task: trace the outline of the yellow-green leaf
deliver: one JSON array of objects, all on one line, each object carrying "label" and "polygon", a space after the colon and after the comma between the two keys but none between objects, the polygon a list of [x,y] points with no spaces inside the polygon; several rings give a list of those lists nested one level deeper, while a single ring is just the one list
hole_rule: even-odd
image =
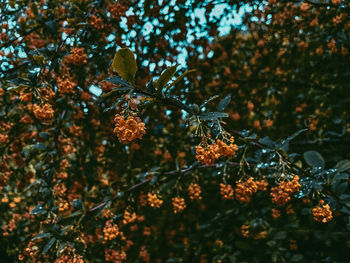
[{"label": "yellow-green leaf", "polygon": [[183,73],[178,77],[167,87],[166,91],[168,91],[170,87],[174,86],[180,81],[187,75],[190,73],[194,72],[195,70],[196,69],[192,69],[190,70],[189,70]]},{"label": "yellow-green leaf", "polygon": [[42,55],[33,55],[34,60],[39,64],[44,64],[45,60],[45,57]]},{"label": "yellow-green leaf", "polygon": [[176,71],[177,67],[176,65],[168,68],[164,71],[163,71],[161,75],[157,81],[155,85],[157,89],[158,90],[162,89],[171,79],[174,75]]},{"label": "yellow-green leaf", "polygon": [[130,49],[126,48],[122,48],[116,52],[115,56],[113,60],[112,65],[113,69],[118,73],[120,77],[132,84],[134,82],[135,76],[137,70],[137,66],[136,61],[134,55]]}]

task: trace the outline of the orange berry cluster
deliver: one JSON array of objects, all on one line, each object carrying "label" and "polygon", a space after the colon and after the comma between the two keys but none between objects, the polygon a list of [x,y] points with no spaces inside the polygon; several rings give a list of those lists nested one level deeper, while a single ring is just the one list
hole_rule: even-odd
[{"label": "orange berry cluster", "polygon": [[105,249],[105,259],[106,261],[110,261],[114,263],[120,263],[126,260],[127,256],[125,252],[126,251],[118,251],[111,249]]},{"label": "orange berry cluster", "polygon": [[108,220],[105,224],[105,226],[103,230],[104,235],[104,239],[107,240],[112,240],[114,239],[120,234],[118,226],[115,224],[113,224],[111,220]]},{"label": "orange berry cluster", "polygon": [[40,95],[45,99],[48,101],[52,101],[52,100],[56,95],[56,93],[50,88],[47,87],[40,89]]},{"label": "orange berry cluster", "polygon": [[[40,251],[38,246],[32,241],[30,241],[27,245],[25,249],[24,250],[24,255],[31,257],[32,259],[36,258]],[[34,260],[33,262],[35,262]]]},{"label": "orange berry cluster", "polygon": [[299,176],[294,176],[294,178],[290,181],[286,181],[280,182],[278,187],[273,187],[272,186],[270,195],[272,198],[272,202],[279,205],[283,205],[289,202],[291,199],[290,195],[294,193],[299,191],[299,189],[301,186],[299,182]]},{"label": "orange berry cluster", "polygon": [[158,208],[163,204],[163,201],[161,199],[160,200],[156,194],[153,194],[149,192],[149,193],[147,194],[148,202],[151,207]]},{"label": "orange berry cluster", "polygon": [[53,188],[53,195],[56,196],[65,196],[67,191],[67,187],[66,187],[65,183],[57,183],[59,184],[55,184]]},{"label": "orange berry cluster", "polygon": [[235,144],[234,143],[234,137],[231,137],[229,140],[229,144],[227,144],[224,142],[218,139],[216,142],[216,145],[217,143],[219,149],[220,157],[224,157],[233,158],[238,150],[238,146]]},{"label": "orange berry cluster", "polygon": [[274,219],[276,219],[280,217],[281,216],[281,212],[277,209],[276,208],[272,208],[271,211],[272,213],[271,214]]},{"label": "orange berry cluster", "polygon": [[[17,222],[21,220],[22,218],[23,217],[19,214],[15,213],[13,215],[12,213],[12,218],[10,219],[8,224],[2,226],[3,233],[2,234],[3,236],[7,236],[12,232],[17,229]],[[15,202],[11,202],[9,207],[14,208],[18,202],[14,203]],[[3,197],[1,201],[6,201]],[[12,203],[13,205],[12,207],[11,205]],[[7,201],[8,203],[8,200]]]},{"label": "orange berry cluster", "polygon": [[130,116],[125,120],[123,116],[116,114],[114,119],[115,125],[114,132],[117,136],[120,142],[125,144],[129,143],[137,138],[141,139],[144,134],[146,133],[145,130],[145,125],[141,120],[139,117]]},{"label": "orange berry cluster", "polygon": [[122,16],[124,16],[128,8],[127,7],[123,5],[118,2],[113,2],[112,4],[108,4],[107,9],[109,11],[111,19],[116,19],[120,20]]},{"label": "orange berry cluster", "polygon": [[268,182],[264,180],[256,180],[255,182],[257,186],[259,191],[265,191],[267,190]]},{"label": "orange berry cluster", "polygon": [[184,198],[176,197],[172,198],[172,200],[173,210],[175,214],[181,212],[186,208],[186,204]]},{"label": "orange berry cluster", "polygon": [[7,134],[1,134],[0,132],[0,143],[8,143],[9,142],[9,138]]},{"label": "orange berry cluster", "polygon": [[332,220],[333,217],[332,212],[330,209],[330,208],[329,204],[324,204],[324,202],[322,199],[320,202],[320,206],[314,207],[312,210],[313,217],[315,221],[322,223],[326,223]]},{"label": "orange berry cluster", "polygon": [[220,183],[220,193],[223,199],[231,200],[234,199],[234,191],[231,185],[223,184],[225,183]]},{"label": "orange berry cluster", "polygon": [[79,66],[80,66],[87,63],[87,58],[88,58],[84,51],[84,48],[79,48],[75,47],[74,49],[73,47],[69,55],[66,56],[65,59],[66,62],[72,64]]},{"label": "orange berry cluster", "polygon": [[150,262],[150,256],[146,248],[146,246],[141,246],[139,253],[139,257],[144,261],[146,262]]},{"label": "orange berry cluster", "polygon": [[36,118],[44,122],[50,123],[52,120],[54,116],[54,110],[53,110],[51,105],[49,104],[44,104],[42,107],[37,104],[34,104],[33,107],[33,112]]},{"label": "orange berry cluster", "polygon": [[241,228],[241,233],[243,237],[249,237],[250,235],[250,226],[248,225],[242,225]]},{"label": "orange berry cluster", "polygon": [[19,97],[22,102],[28,102],[32,100],[32,92],[26,92],[22,90],[20,91],[20,95]]},{"label": "orange berry cluster", "polygon": [[202,192],[201,188],[198,184],[194,183],[195,184],[191,184],[188,188],[189,196],[191,200],[196,200],[194,199],[200,200],[202,199],[201,192]]},{"label": "orange berry cluster", "polygon": [[58,78],[57,80],[58,92],[64,94],[72,93],[74,88],[76,85],[77,84],[71,81],[67,78]]},{"label": "orange berry cluster", "polygon": [[56,263],[84,263],[83,257],[82,256],[73,254],[73,256],[71,256],[66,254],[64,255],[63,255],[58,258],[53,262]]},{"label": "orange berry cluster", "polygon": [[241,202],[249,203],[251,201],[251,197],[254,193],[258,191],[258,186],[251,176],[249,179],[244,182],[237,182],[235,191],[236,199],[240,201]]},{"label": "orange berry cluster", "polygon": [[126,226],[126,224],[135,222],[137,220],[137,216],[135,212],[131,213],[130,212],[126,210],[124,213],[124,217],[123,222]]},{"label": "orange berry cluster", "polygon": [[90,19],[89,24],[91,26],[97,30],[103,30],[104,28],[104,23],[102,19],[97,17],[96,15],[92,15]]},{"label": "orange berry cluster", "polygon": [[221,157],[226,157],[230,158],[234,157],[237,151],[238,151],[238,146],[234,143],[234,139],[235,138],[231,137],[228,144],[218,139],[216,143],[208,145],[204,147],[201,145],[196,146],[196,158],[198,161],[207,165],[211,165],[211,164],[215,163],[215,161]]},{"label": "orange berry cluster", "polygon": [[261,239],[265,239],[267,235],[266,231],[262,231],[260,232],[259,232],[253,235],[253,239],[257,240]]},{"label": "orange berry cluster", "polygon": [[58,204],[58,211],[61,212],[65,211],[69,209],[69,205],[68,201],[62,200],[64,201],[60,201]]},{"label": "orange berry cluster", "polygon": [[297,250],[298,246],[297,245],[296,240],[290,240],[290,250]]},{"label": "orange berry cluster", "polygon": [[287,215],[294,214],[295,212],[291,204],[287,205],[287,207],[285,209]]},{"label": "orange berry cluster", "polygon": [[0,191],[2,190],[2,186],[6,186],[10,177],[13,172],[10,168],[9,165],[2,161],[0,163]]},{"label": "orange berry cluster", "polygon": [[223,247],[224,243],[222,240],[218,239],[216,239],[215,242],[215,244],[219,246],[219,247]]},{"label": "orange berry cluster", "polygon": [[206,165],[210,165],[214,163],[220,156],[220,155],[217,148],[218,148],[216,144],[212,144],[205,147],[204,147],[201,145],[196,146],[196,159],[200,162],[205,164]]}]

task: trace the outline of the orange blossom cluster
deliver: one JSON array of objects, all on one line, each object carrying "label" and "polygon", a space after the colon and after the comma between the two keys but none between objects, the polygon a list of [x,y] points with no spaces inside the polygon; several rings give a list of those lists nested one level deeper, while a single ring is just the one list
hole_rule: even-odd
[{"label": "orange blossom cluster", "polygon": [[194,199],[200,200],[202,199],[201,192],[202,192],[201,188],[198,184],[194,183],[195,184],[191,184],[188,188],[189,196],[191,200],[196,200]]},{"label": "orange blossom cluster", "polygon": [[112,240],[114,239],[120,234],[118,226],[115,224],[113,224],[111,220],[108,220],[105,224],[105,226],[103,230],[104,235],[104,239],[107,240]]},{"label": "orange blossom cluster", "polygon": [[257,179],[255,182],[251,176],[250,178],[243,182],[237,182],[235,191],[236,199],[240,201],[241,202],[249,203],[251,200],[251,196],[259,190],[261,191],[265,191],[267,190],[268,182],[264,180],[258,181]]},{"label": "orange blossom cluster", "polygon": [[173,210],[175,214],[181,212],[186,208],[186,204],[184,198],[176,197],[172,198],[172,200]]},{"label": "orange blossom cluster", "polygon": [[149,192],[149,193],[147,194],[148,202],[151,207],[158,208],[163,204],[163,201],[161,199],[160,200],[156,194],[153,194]]},{"label": "orange blossom cluster", "polygon": [[290,181],[284,181],[280,182],[278,187],[273,187],[271,188],[271,192],[270,194],[272,198],[272,202],[279,205],[283,205],[290,201],[291,199],[290,195],[294,193],[299,191],[299,189],[301,186],[299,182],[299,176],[294,176],[294,178]]},{"label": "orange blossom cluster", "polygon": [[72,93],[74,88],[76,85],[77,84],[71,81],[67,78],[57,78],[58,92],[64,94]]},{"label": "orange blossom cluster", "polygon": [[84,51],[84,48],[79,48],[75,47],[74,49],[73,47],[70,53],[70,54],[65,57],[65,61],[68,63],[74,64],[75,65],[80,66],[87,63],[87,58],[88,58]]},{"label": "orange blossom cluster", "polygon": [[324,202],[322,199],[320,202],[320,206],[314,207],[312,210],[313,217],[315,221],[322,223],[326,223],[332,220],[333,217],[332,212],[330,209],[330,208],[329,204],[324,204]]},{"label": "orange blossom cluster", "polygon": [[238,146],[234,143],[234,139],[235,138],[231,137],[228,144],[218,139],[215,143],[208,145],[204,147],[202,145],[198,145],[196,148],[196,157],[198,161],[207,165],[211,165],[211,164],[215,163],[215,161],[221,157],[226,157],[230,158],[234,157],[237,151],[238,151]]},{"label": "orange blossom cluster", "polygon": [[226,200],[234,199],[234,191],[231,185],[223,184],[225,183],[220,183],[220,193],[223,199],[228,199]]},{"label": "orange blossom cluster", "polygon": [[117,136],[120,142],[125,144],[129,143],[137,138],[141,139],[144,134],[146,133],[145,130],[145,125],[141,120],[139,117],[130,116],[125,120],[123,116],[116,114],[114,119],[115,125],[114,132]]},{"label": "orange blossom cluster", "polygon": [[137,220],[137,216],[135,212],[131,213],[129,211],[125,210],[124,215],[123,223],[126,225],[126,224],[135,222]]},{"label": "orange blossom cluster", "polygon": [[111,249],[105,249],[105,259],[106,261],[110,261],[114,263],[120,263],[126,260],[127,255],[126,255],[125,251],[118,251]]},{"label": "orange blossom cluster", "polygon": [[34,104],[33,107],[33,112],[36,118],[44,122],[50,123],[52,120],[54,116],[54,110],[53,110],[51,105],[49,104],[45,104],[42,106],[37,105],[39,104]]}]

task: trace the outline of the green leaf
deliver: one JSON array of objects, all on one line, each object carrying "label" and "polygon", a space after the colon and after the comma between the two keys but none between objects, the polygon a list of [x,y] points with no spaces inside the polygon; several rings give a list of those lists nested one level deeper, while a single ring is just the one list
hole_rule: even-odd
[{"label": "green leaf", "polygon": [[307,164],[314,168],[315,167],[321,167],[323,170],[325,166],[325,162],[321,154],[316,151],[308,151],[303,154],[304,158]]},{"label": "green leaf", "polygon": [[287,152],[289,149],[289,143],[295,138],[302,133],[308,130],[309,129],[302,129],[298,131],[293,134],[286,139],[280,141],[279,146],[279,148]]},{"label": "green leaf", "polygon": [[348,184],[345,180],[345,182],[341,182],[341,181],[336,180],[334,181],[333,182],[331,186],[331,190],[339,196],[345,193],[345,192],[347,188]]},{"label": "green leaf", "polygon": [[158,91],[162,91],[161,90],[171,79],[174,75],[176,71],[177,67],[177,65],[167,68],[165,71],[163,71],[161,75],[155,84],[156,87]]},{"label": "green leaf", "polygon": [[123,87],[119,88],[115,88],[110,91],[107,93],[103,93],[99,98],[100,100],[104,100],[113,95],[120,95],[128,93],[131,89],[131,88],[126,87]]},{"label": "green leaf", "polygon": [[201,114],[200,113],[199,117],[201,120],[208,121],[213,121],[218,119],[219,118],[223,118],[228,117],[228,114],[227,113],[217,112],[206,112]]},{"label": "green leaf", "polygon": [[267,136],[266,137],[260,138],[258,141],[259,143],[264,145],[270,148],[274,148],[276,143]]},{"label": "green leaf", "polygon": [[45,140],[50,138],[50,134],[46,132],[40,132],[39,135],[41,138],[45,139]]},{"label": "green leaf", "polygon": [[335,175],[333,180],[344,180],[349,178],[349,174],[347,173],[340,173]]},{"label": "green leaf", "polygon": [[348,207],[343,206],[340,211],[340,212],[344,213],[348,215],[350,215],[350,209],[346,208]]},{"label": "green leaf", "polygon": [[220,101],[217,107],[217,110],[220,112],[225,111],[223,110],[227,107],[231,100],[231,96],[233,95],[230,94],[228,95],[223,99]]},{"label": "green leaf", "polygon": [[204,108],[208,103],[220,97],[218,96],[220,95],[217,95],[210,97],[208,100],[204,101],[204,103],[200,105],[200,109]]},{"label": "green leaf", "polygon": [[348,160],[343,160],[339,162],[338,162],[335,167],[335,169],[336,169],[341,172],[343,172],[350,169],[350,161]]},{"label": "green leaf", "polygon": [[44,214],[48,212],[43,208],[42,204],[39,204],[29,213],[33,215]]},{"label": "green leaf", "polygon": [[137,70],[137,66],[136,61],[134,55],[130,49],[126,48],[122,48],[117,51],[114,57],[112,64],[113,69],[118,73],[121,78],[132,84],[134,83],[135,75]]},{"label": "green leaf", "polygon": [[46,254],[51,247],[53,246],[56,241],[56,238],[54,237],[49,240],[49,241],[44,247],[42,251],[42,254]]},{"label": "green leaf", "polygon": [[59,246],[56,253],[56,256],[59,257],[61,256],[67,246],[67,243],[66,242],[63,242],[59,243]]},{"label": "green leaf", "polygon": [[287,238],[287,233],[284,231],[280,231],[276,233],[273,238],[277,240],[282,240]]},{"label": "green leaf", "polygon": [[166,93],[170,88],[170,87],[174,86],[179,82],[187,75],[190,73],[194,72],[195,70],[196,69],[192,69],[190,70],[189,70],[183,73],[178,77],[170,84],[167,87],[165,91]]},{"label": "green leaf", "polygon": [[339,196],[339,199],[344,203],[350,203],[350,195],[348,194],[343,194]]},{"label": "green leaf", "polygon": [[119,76],[113,76],[113,77],[105,79],[105,81],[112,83],[116,85],[121,85],[122,87],[126,87],[130,88],[132,86],[129,83],[124,80]]},{"label": "green leaf", "polygon": [[295,254],[291,259],[292,262],[301,262],[299,261],[303,260],[304,256],[301,254]]},{"label": "green leaf", "polygon": [[33,241],[39,239],[49,237],[53,235],[50,233],[41,233],[35,236],[35,237],[31,239]]},{"label": "green leaf", "polygon": [[30,81],[28,79],[22,78],[17,78],[13,79],[7,80],[11,83],[17,86],[21,85],[19,84],[23,84],[24,85],[20,86],[20,89],[21,89],[27,86],[30,86]]}]

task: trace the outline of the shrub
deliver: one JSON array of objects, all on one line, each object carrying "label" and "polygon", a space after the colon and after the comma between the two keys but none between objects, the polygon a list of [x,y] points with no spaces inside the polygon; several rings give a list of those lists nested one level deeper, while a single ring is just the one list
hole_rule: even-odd
[{"label": "shrub", "polygon": [[[48,1],[10,1],[1,3],[0,63],[0,194],[1,258],[9,262],[348,262],[350,199],[348,183],[350,166],[348,147],[350,126],[348,103],[350,4],[345,1],[229,1],[222,3],[211,1],[117,1]],[[218,22],[236,9],[246,10],[241,28],[235,27],[225,36],[219,35]],[[186,70],[175,63],[182,60],[183,52],[187,53]],[[197,12],[203,12],[204,23],[198,23]],[[224,8],[221,15],[216,15],[217,9]]]}]

